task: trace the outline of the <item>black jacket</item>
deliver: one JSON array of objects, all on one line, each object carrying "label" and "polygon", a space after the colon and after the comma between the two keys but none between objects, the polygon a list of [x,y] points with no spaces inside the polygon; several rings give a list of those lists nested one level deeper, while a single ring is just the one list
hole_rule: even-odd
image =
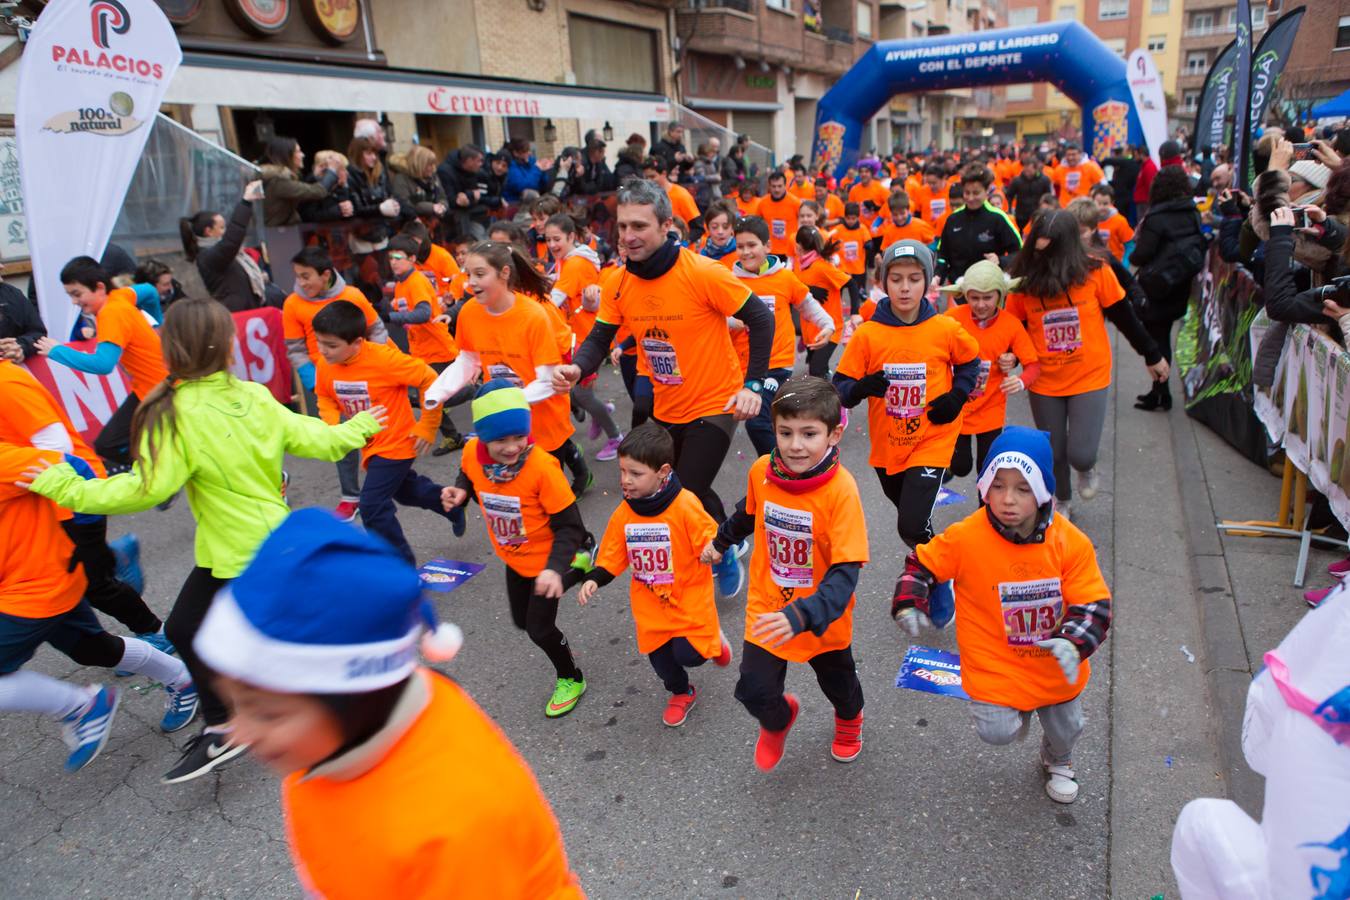
[{"label": "black jacket", "polygon": [[0,338],[13,338],[17,341],[26,360],[35,354],[34,345],[37,339],[47,335],[46,329],[34,304],[20,291],[12,285],[0,282]]},{"label": "black jacket", "polygon": [[363,170],[353,164],[348,166],[348,189],[355,208],[355,218],[361,220],[354,231],[358,238],[373,244],[378,244],[389,236],[391,225],[404,218],[410,218],[413,211],[400,208],[400,217],[393,219],[386,218],[379,209],[381,202],[393,198],[388,169],[381,164],[379,175],[372,181]]},{"label": "black jacket", "polygon": [[1112,156],[1101,161],[1104,166],[1108,165],[1112,167],[1112,173],[1110,184],[1113,194],[1113,204],[1120,210],[1128,209],[1133,201],[1134,189],[1141,170],[1141,161],[1132,157],[1124,156]]},{"label": "black jacket", "polygon": [[1036,212],[1041,197],[1048,193],[1053,193],[1053,185],[1049,178],[1043,173],[1033,177],[1021,172],[1009,182],[1006,193],[1008,201],[1013,212],[1018,228],[1023,228]]},{"label": "black jacket", "polygon": [[[1151,205],[1135,233],[1135,246],[1130,258],[1136,269],[1143,269],[1184,249],[1189,245],[1198,247],[1202,255],[1207,243],[1203,234],[1201,217],[1191,197],[1187,196]],[[1147,321],[1171,321],[1184,315],[1191,289],[1188,283],[1164,298],[1149,295],[1142,318]]]},{"label": "black jacket", "polygon": [[676,143],[663,136],[652,148],[652,155],[662,157],[670,167],[672,180],[674,176],[674,171],[678,165],[684,165],[676,161],[677,154],[688,154],[682,142]]},{"label": "black jacket", "polygon": [[1021,247],[1021,238],[1016,228],[1006,214],[987,204],[977,209],[971,209],[961,205],[948,216],[937,245],[938,259],[936,274],[952,282],[988,253],[996,254],[1002,267],[1006,268],[1012,257]]},{"label": "black jacket", "polygon": [[1316,289],[1300,290],[1296,281],[1293,257],[1294,251],[1294,235],[1292,226],[1271,226],[1269,239],[1264,244],[1265,259],[1263,289],[1264,306],[1271,319],[1278,322],[1295,322],[1319,324],[1329,324],[1332,320],[1324,314],[1321,301],[1317,296]]},{"label": "black jacket", "polygon": [[592,195],[613,191],[617,186],[616,177],[604,159],[594,163],[587,159],[583,164],[579,172],[573,175],[570,187],[573,194]]},{"label": "black jacket", "polygon": [[233,312],[255,309],[262,305],[262,301],[254,292],[247,274],[234,260],[241,250],[254,213],[250,201],[241,200],[230,215],[224,235],[218,243],[200,250],[195,262],[203,283],[210,295]]}]

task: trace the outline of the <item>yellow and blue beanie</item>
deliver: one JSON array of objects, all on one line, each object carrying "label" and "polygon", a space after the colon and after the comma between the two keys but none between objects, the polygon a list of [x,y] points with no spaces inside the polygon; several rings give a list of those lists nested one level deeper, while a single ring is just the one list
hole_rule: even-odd
[{"label": "yellow and blue beanie", "polygon": [[523,390],[505,379],[495,378],[484,383],[477,392],[471,404],[474,429],[480,441],[489,442],[517,435],[529,435],[531,427],[530,407]]}]

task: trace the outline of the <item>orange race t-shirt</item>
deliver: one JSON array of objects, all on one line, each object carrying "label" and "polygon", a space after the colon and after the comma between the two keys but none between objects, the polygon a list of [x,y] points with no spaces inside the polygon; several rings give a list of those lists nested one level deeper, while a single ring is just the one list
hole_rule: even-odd
[{"label": "orange race t-shirt", "polygon": [[364,294],[359,289],[347,284],[337,296],[320,300],[307,300],[295,292],[288,296],[283,305],[283,333],[286,340],[304,339],[310,359],[317,367],[322,358],[315,339],[312,322],[315,316],[323,307],[335,300],[345,300],[358,306],[364,313],[368,329],[378,321],[379,317]]},{"label": "orange race t-shirt", "polygon": [[1090,272],[1085,282],[1074,286],[1063,296],[1042,298],[1018,292],[1010,294],[1005,310],[1024,323],[1039,358],[1042,370],[1030,390],[1045,396],[1071,396],[1107,387],[1111,383],[1112,353],[1103,310],[1124,298],[1124,292],[1110,267],[1103,263]]},{"label": "orange race t-shirt", "polygon": [[583,254],[567,255],[559,266],[558,276],[553,288],[555,301],[562,298],[571,333],[578,347],[584,340],[595,323],[596,312],[585,310],[582,305],[582,294],[586,287],[600,282],[600,271],[595,262]]},{"label": "orange race t-shirt", "polygon": [[1134,231],[1129,225],[1125,217],[1118,212],[1114,213],[1098,225],[1098,233],[1106,244],[1110,253],[1119,261],[1123,261],[1125,245],[1134,239]]},{"label": "orange race t-shirt", "polygon": [[368,769],[353,778],[340,769],[328,778],[325,765],[287,776],[280,787],[287,837],[305,895],[338,900],[384,897],[416,898],[491,897],[500,900],[582,900],[584,895],[568,863],[559,826],[530,769],[502,732],[459,685],[428,669],[419,669],[411,677],[421,683],[409,686],[428,697],[406,729]]},{"label": "orange race t-shirt", "polygon": [[122,348],[119,364],[130,378],[133,393],[142,400],[151,389],[168,377],[168,371],[163,357],[160,337],[151,324],[136,306],[134,291],[129,288],[119,288],[110,292],[106,301],[96,317],[97,342],[114,344]]},{"label": "orange race t-shirt", "polygon": [[672,182],[667,187],[667,193],[670,199],[674,215],[683,219],[687,226],[702,215],[691,193],[682,186]]},{"label": "orange race t-shirt", "polygon": [[1090,160],[1084,160],[1079,165],[1071,167],[1064,165],[1057,167],[1051,176],[1061,207],[1065,207],[1075,198],[1089,196],[1092,187],[1104,180],[1104,173],[1096,163]]},{"label": "orange race t-shirt", "polygon": [[798,229],[798,213],[802,199],[787,193],[782,200],[775,200],[769,195],[760,198],[757,215],[763,219],[768,226],[770,234],[769,250],[772,254],[787,257],[792,254],[794,246],[793,237]]},{"label": "orange race t-shirt", "polygon": [[747,199],[737,196],[736,201],[737,209],[742,217],[758,215],[761,198],[757,197]]},{"label": "orange race t-shirt", "polygon": [[917,240],[925,244],[931,244],[935,239],[937,234],[935,227],[917,216],[911,215],[908,221],[903,225],[896,225],[893,220],[889,219],[885,222],[879,232],[881,240],[880,245],[882,251],[899,240],[910,239]]},{"label": "orange race t-shirt", "polygon": [[640,370],[653,380],[654,418],[663,423],[687,423],[703,416],[722,414],[728,401],[741,389],[743,381],[725,320],[739,311],[751,293],[741,281],[717,262],[701,257],[685,249],[670,270],[654,280],[641,279],[627,272],[603,292],[598,321],[628,326],[637,340]]},{"label": "orange race t-shirt", "polygon": [[805,630],[778,648],[769,648],[752,635],[751,627],[760,614],[780,611],[798,598],[812,595],[831,565],[869,562],[865,520],[858,489],[852,474],[840,464],[828,481],[814,490],[793,494],[766,478],[769,456],[759,457],[750,469],[744,511],[756,519],[750,568],[744,639],[779,658],[803,663],[820,654],[850,646],[855,598],[850,596],[846,611],[819,636]]},{"label": "orange race t-shirt", "polygon": [[631,566],[632,574],[630,599],[640,653],[650,654],[675,637],[684,637],[704,658],[715,658],[721,651],[720,627],[715,601],[711,568],[698,560],[702,549],[715,537],[717,525],[694,494],[683,488],[665,511],[654,517],[638,515],[626,502],[621,502],[612,514],[600,544],[596,565],[617,576]]},{"label": "orange race t-shirt", "polygon": [[865,185],[860,182],[853,185],[849,188],[847,196],[848,202],[857,203],[861,206],[865,202],[870,200],[880,209],[885,210],[891,191],[875,179]]},{"label": "orange race t-shirt", "polygon": [[443,311],[439,295],[431,281],[421,271],[414,271],[401,281],[396,281],[392,307],[396,312],[412,312],[420,303],[426,303],[430,306],[432,320],[425,323],[405,325],[410,354],[426,363],[449,363],[458,355],[458,348],[446,324],[434,321]]},{"label": "orange race t-shirt", "polygon": [[462,450],[461,469],[474,487],[495,552],[504,563],[522,577],[533,578],[543,571],[551,551],[554,537],[548,518],[575,504],[575,497],[558,460],[536,443],[516,477],[507,482],[494,482],[485,475],[483,459],[487,452],[477,438],[472,438]]},{"label": "orange race t-shirt", "polygon": [[434,442],[443,409],[423,410],[419,421],[414,419],[408,396],[408,387],[417,388],[419,400],[438,375],[421,359],[404,354],[393,345],[364,341],[356,355],[345,364],[331,365],[321,359],[316,368],[315,393],[320,416],[327,423],[336,424],[374,406],[384,405],[388,412],[388,421],[384,429],[372,437],[362,450],[362,462],[365,466],[373,455],[392,460],[415,458],[414,440],[419,437],[429,443]]},{"label": "orange race t-shirt", "polygon": [[789,193],[804,200],[815,200],[815,190],[813,181],[803,179],[800,183],[794,182],[789,185]]},{"label": "orange race t-shirt", "polygon": [[[523,294],[515,294],[515,301],[510,309],[498,316],[491,315],[482,303],[472,302],[463,307],[459,315],[457,333],[460,349],[478,353],[484,380],[503,378],[522,388],[536,380],[538,367],[562,365],[562,359],[553,322],[541,303],[551,305],[548,301],[538,301]],[[551,451],[561,446],[573,433],[568,395],[563,392],[531,405],[532,438],[541,448]]]},{"label": "orange race t-shirt", "polygon": [[[842,287],[850,283],[850,276],[824,259],[817,259],[811,266],[796,273],[798,278],[809,288],[817,288],[826,292],[826,296],[821,305],[830,316],[834,324],[834,330],[829,342],[839,344],[843,330]],[[813,323],[804,319],[801,323],[803,339],[808,345],[817,339],[819,331]]]},{"label": "orange race t-shirt", "polygon": [[1000,386],[1003,374],[997,363],[998,357],[1012,351],[1024,368],[1037,362],[1035,349],[1020,322],[1004,310],[998,310],[991,321],[976,324],[968,304],[951,306],[945,314],[957,320],[979,345],[980,373],[962,413],[960,433],[964,435],[980,434],[1002,428],[1005,422],[1006,397]]},{"label": "orange race t-shirt", "polygon": [[461,274],[461,270],[450,251],[440,245],[432,243],[426,260],[422,267],[429,272],[428,276],[439,295],[443,296],[449,293],[455,277]]},{"label": "orange race t-shirt", "polygon": [[72,561],[74,546],[58,523],[58,507],[51,501],[16,485],[24,471],[43,462],[61,463],[63,454],[0,440],[0,613],[23,618],[47,618],[68,612],[82,599],[87,583],[83,568]]},{"label": "orange race t-shirt", "polygon": [[1102,577],[1090,539],[1064,517],[1056,513],[1041,543],[1014,544],[1001,537],[990,524],[986,510],[980,509],[915,549],[919,560],[939,581],[954,580],[957,639],[961,660],[962,685],[973,700],[1026,711],[1073,700],[1087,684],[1091,671],[1089,660],[1082,660],[1076,683],[1069,684],[1051,653],[1034,643],[1055,636],[1069,607],[1107,599],[1111,595]]},{"label": "orange race t-shirt", "polygon": [[844,203],[837,194],[828,193],[823,205],[825,223],[838,221],[842,221],[844,214]]},{"label": "orange race t-shirt", "polygon": [[868,242],[872,239],[872,232],[860,221],[858,227],[850,229],[842,223],[831,232],[831,239],[839,242],[838,265],[841,270],[850,275],[861,275],[866,273],[866,250]]},{"label": "orange race t-shirt", "polygon": [[869,464],[891,474],[916,466],[947,467],[961,428],[961,419],[942,425],[932,423],[925,414],[926,405],[952,388],[952,367],[976,359],[980,346],[955,320],[938,314],[913,325],[900,327],[885,325],[872,319],[864,322],[854,332],[836,369],[839,373],[855,380],[875,372],[885,372],[890,387],[885,398],[868,397],[870,449]]},{"label": "orange race t-shirt", "polygon": [[[736,269],[737,276],[743,285],[759,298],[774,316],[775,325],[769,365],[769,369],[792,369],[796,358],[796,332],[792,320],[791,307],[798,305],[810,295],[809,288],[790,270],[781,265],[767,274],[747,277],[742,269]],[[738,359],[741,355],[739,344],[744,343],[744,364],[748,365],[749,344],[748,333],[745,329],[738,329],[735,333],[738,346]]]},{"label": "orange race t-shirt", "polygon": [[948,189],[944,183],[937,192],[930,190],[926,181],[909,191],[912,211],[930,224],[934,224],[948,212],[951,206]]}]

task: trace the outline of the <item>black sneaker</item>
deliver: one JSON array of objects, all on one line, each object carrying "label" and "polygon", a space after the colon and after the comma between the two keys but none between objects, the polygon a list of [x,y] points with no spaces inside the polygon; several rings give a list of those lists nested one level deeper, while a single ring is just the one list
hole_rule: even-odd
[{"label": "black sneaker", "polygon": [[572,488],[575,498],[579,498],[595,485],[595,478],[593,473],[588,469],[584,472],[584,476],[579,476],[572,481]]},{"label": "black sneaker", "polygon": [[458,433],[441,436],[432,452],[432,456],[442,456],[459,450],[463,448],[468,440]]},{"label": "black sneaker", "polygon": [[184,746],[180,760],[160,780],[165,784],[176,784],[192,780],[206,774],[221,765],[246,751],[247,745],[231,743],[228,734],[213,732],[202,732],[188,741]]}]

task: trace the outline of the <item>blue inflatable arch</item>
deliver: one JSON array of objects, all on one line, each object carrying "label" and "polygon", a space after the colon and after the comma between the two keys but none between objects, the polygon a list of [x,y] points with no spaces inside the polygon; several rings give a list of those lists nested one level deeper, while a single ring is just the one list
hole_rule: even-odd
[{"label": "blue inflatable arch", "polygon": [[1083,147],[1098,159],[1128,144],[1143,144],[1142,130],[1133,108],[1124,61],[1078,21],[1060,21],[1025,27],[877,43],[819,100],[812,159],[841,175],[859,156],[865,125],[895,94],[1042,81],[1053,84],[1083,109]]}]

